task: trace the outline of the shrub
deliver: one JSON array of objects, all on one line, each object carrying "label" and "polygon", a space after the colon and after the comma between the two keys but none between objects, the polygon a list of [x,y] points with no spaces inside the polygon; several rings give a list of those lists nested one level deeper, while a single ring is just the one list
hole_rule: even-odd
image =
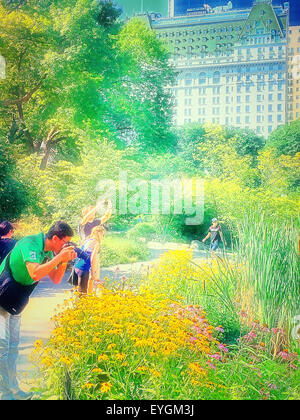
[{"label": "shrub", "polygon": [[235,304],[235,297],[237,277],[240,272],[241,268],[232,262],[227,262],[220,260],[209,260],[202,258],[195,263],[192,259],[193,256],[192,251],[170,251],[163,254],[158,262],[151,270],[149,274],[144,280],[143,284],[151,290],[159,290],[171,299],[175,299],[179,296],[182,296],[185,304],[199,305],[205,307],[209,321],[215,325],[222,325],[226,331],[225,339],[230,341],[238,338],[240,331],[240,323],[237,314],[238,310]]},{"label": "shrub", "polygon": [[45,232],[44,226],[43,226],[41,222],[36,216],[32,216],[30,217],[28,216],[27,218],[23,218],[16,223],[15,228],[14,235],[17,239],[21,239],[27,236],[37,234],[41,232]]},{"label": "shrub", "polygon": [[151,223],[143,222],[145,223],[140,223],[136,225],[131,229],[127,232],[127,235],[130,240],[131,239],[135,240],[141,238],[143,238],[147,240],[151,240],[155,238],[156,234],[156,232],[154,228]]},{"label": "shrub", "polygon": [[149,255],[149,251],[147,247],[144,243],[135,241],[134,240],[122,237],[119,235],[109,235],[105,237],[101,246],[100,259],[101,257],[101,266],[107,267],[113,265],[133,263],[134,262],[147,260]]},{"label": "shrub", "polygon": [[19,171],[16,170],[15,163],[12,157],[12,148],[7,147],[4,143],[2,139],[0,139],[0,214],[1,220],[13,220],[19,217],[26,208],[29,200],[29,190],[25,183],[20,182],[20,176]]}]

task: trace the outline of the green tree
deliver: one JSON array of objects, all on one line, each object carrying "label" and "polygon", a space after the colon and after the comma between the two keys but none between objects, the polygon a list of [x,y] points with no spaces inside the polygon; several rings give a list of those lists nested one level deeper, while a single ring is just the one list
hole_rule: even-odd
[{"label": "green tree", "polygon": [[260,176],[262,183],[262,187],[270,190],[280,195],[284,195],[299,190],[300,182],[300,152],[294,156],[288,155],[280,155],[278,158],[276,149],[268,148],[260,153],[258,161],[258,168],[260,172]]},{"label": "green tree", "polygon": [[256,159],[259,151],[264,147],[266,140],[261,136],[257,134],[252,130],[233,127],[225,127],[225,137],[230,139],[235,137],[234,147],[238,155],[242,156],[249,155]]},{"label": "green tree", "polygon": [[49,22],[41,15],[36,15],[32,12],[27,14],[20,5],[15,11],[5,7],[4,2],[0,1],[0,49],[2,54],[5,58],[7,63],[6,78],[1,81],[0,100],[0,132],[3,137],[6,137],[11,144],[19,142],[24,145],[24,149],[30,153],[35,152],[42,140],[38,134],[37,123],[38,121],[37,116],[41,110],[37,105],[40,101],[38,98],[44,81],[46,76],[46,72],[42,62],[44,55],[49,48]]},{"label": "green tree", "polygon": [[210,124],[204,124],[205,133],[198,144],[197,148],[199,153],[195,154],[195,159],[199,161],[199,166],[204,169],[206,175],[213,177],[218,177],[222,179],[226,179],[235,180],[238,184],[246,186],[254,186],[257,182],[257,172],[253,166],[252,160],[252,156],[247,154],[240,156],[237,150],[237,141],[239,140],[234,134],[231,138],[222,126]]},{"label": "green tree", "polygon": [[167,87],[172,85],[175,73],[168,63],[168,52],[144,21],[138,18],[134,18],[125,25],[117,36],[115,48],[118,58],[120,77],[118,82],[109,87],[108,97],[112,113],[106,116],[119,135],[119,138],[124,140],[126,145],[132,145],[147,154],[170,150],[176,143],[176,137],[171,133],[172,101],[170,92]]},{"label": "green tree", "polygon": [[291,123],[280,127],[271,133],[267,141],[266,146],[268,148],[276,149],[277,155],[285,154],[283,155],[290,155],[292,156],[300,152],[300,119],[299,119]]},{"label": "green tree", "polygon": [[11,12],[2,1],[0,5],[0,18],[1,50],[7,61],[7,77],[3,82],[0,97],[0,127],[11,143],[21,142],[28,153],[38,152],[44,156],[40,167],[45,168],[50,157],[60,149],[68,149],[69,160],[74,158],[76,130],[82,128],[91,132],[103,127],[103,106],[100,92],[109,67],[113,67],[112,43],[110,33],[120,12],[111,3],[87,0],[79,1],[67,1],[45,2],[29,1]]},{"label": "green tree", "polygon": [[[191,123],[179,128],[175,130],[176,135],[178,139],[178,146],[177,150],[179,155],[189,162],[192,167],[204,170],[204,159],[206,154],[205,149],[208,153],[208,149],[204,144],[208,144],[211,149],[210,153],[213,153],[213,148],[220,145],[230,145],[232,152],[236,152],[237,156],[243,157],[248,156],[252,156],[252,165],[255,166],[258,153],[265,145],[265,141],[263,137],[259,136],[253,131],[239,128],[229,127],[220,128],[212,131],[211,125],[207,124],[203,125],[198,123]],[[199,146],[202,151],[199,155]]]},{"label": "green tree", "polygon": [[178,155],[182,158],[195,170],[203,169],[198,158],[197,159],[199,152],[198,147],[201,143],[205,142],[205,134],[206,132],[204,126],[198,123],[191,123],[179,128],[175,129],[175,133],[178,139],[178,144],[177,151]]},{"label": "green tree", "polygon": [[165,150],[176,141],[170,132],[171,118],[171,97],[165,86],[172,84],[173,72],[168,63],[168,55],[151,30],[141,20],[133,20],[123,26],[118,19],[120,11],[112,2],[84,0],[45,1],[28,0],[11,11],[2,0],[0,4],[0,48],[8,63],[7,76],[3,83],[0,95],[0,129],[10,142],[22,144],[27,153],[38,153],[43,157],[40,168],[45,169],[49,162],[63,157],[75,162],[79,155],[78,133],[83,130],[92,137],[106,136],[125,146],[132,145],[149,153],[156,150]]},{"label": "green tree", "polygon": [[19,180],[19,175],[16,169],[12,155],[12,150],[0,138],[0,219],[2,220],[6,219],[13,220],[19,217],[27,206],[28,194],[28,189]]}]

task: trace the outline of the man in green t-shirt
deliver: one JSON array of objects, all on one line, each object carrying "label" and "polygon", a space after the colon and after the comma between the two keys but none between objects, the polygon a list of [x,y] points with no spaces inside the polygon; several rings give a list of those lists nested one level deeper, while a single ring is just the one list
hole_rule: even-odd
[{"label": "man in green t-shirt", "polygon": [[[70,226],[66,223],[60,221],[51,227],[49,231],[45,236],[43,233],[26,237],[18,242],[14,248],[1,264],[0,269],[0,276],[5,273],[7,266],[15,282],[24,287],[21,289],[31,288],[47,275],[56,284],[60,283],[65,273],[67,262],[76,258],[77,255],[72,246],[66,246],[73,236],[73,232]],[[14,400],[27,399],[31,398],[32,394],[27,394],[20,390],[18,384],[16,374],[16,365],[18,354],[21,315],[13,315],[6,310],[0,304],[0,400]],[[1,277],[0,279],[0,296],[1,294]],[[5,293],[1,297],[5,296]]]}]

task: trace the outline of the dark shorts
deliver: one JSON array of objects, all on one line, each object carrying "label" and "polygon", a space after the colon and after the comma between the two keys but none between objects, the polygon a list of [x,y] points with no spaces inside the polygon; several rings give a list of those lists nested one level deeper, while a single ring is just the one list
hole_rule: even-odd
[{"label": "dark shorts", "polygon": [[87,293],[89,277],[89,271],[85,271],[75,268],[75,273],[77,274],[78,278],[78,282],[79,292],[82,293],[86,294]]},{"label": "dark shorts", "polygon": [[210,250],[212,251],[216,251],[219,247],[219,241],[215,241],[211,242],[210,246]]}]

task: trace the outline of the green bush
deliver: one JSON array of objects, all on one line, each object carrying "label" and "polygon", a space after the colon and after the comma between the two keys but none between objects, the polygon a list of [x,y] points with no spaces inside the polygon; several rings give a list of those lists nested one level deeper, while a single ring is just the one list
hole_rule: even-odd
[{"label": "green bush", "polygon": [[131,229],[127,232],[127,236],[129,239],[133,239],[133,240],[141,238],[145,238],[147,240],[151,240],[155,238],[156,232],[154,228],[151,224],[152,223],[143,222],[145,223],[140,223],[136,225]]},{"label": "green bush", "polygon": [[27,185],[19,181],[19,174],[16,170],[15,163],[12,157],[12,150],[4,144],[2,138],[0,141],[0,213],[2,221],[5,219],[12,220],[19,217],[22,212],[26,209],[29,198],[29,194]]},{"label": "green bush", "polygon": [[149,251],[145,244],[137,241],[122,237],[119,235],[110,235],[105,237],[101,248],[100,259],[102,267],[106,267],[121,264],[135,263],[134,262],[147,260],[149,256]]}]

